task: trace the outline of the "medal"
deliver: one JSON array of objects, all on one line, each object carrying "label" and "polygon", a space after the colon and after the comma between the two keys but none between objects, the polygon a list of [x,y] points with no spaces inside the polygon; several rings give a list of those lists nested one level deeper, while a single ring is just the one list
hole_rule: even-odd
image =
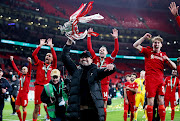
[{"label": "medal", "polygon": [[20,87],[21,85],[21,90],[23,90],[23,86],[25,79],[25,75],[23,78],[23,75],[20,79],[21,84]]},{"label": "medal", "polygon": [[44,65],[45,75],[45,80],[47,80],[47,73],[49,69],[49,68],[51,65],[50,63],[46,68],[46,65]]},{"label": "medal", "polygon": [[173,88],[175,85],[176,81],[176,77],[175,77],[173,86],[172,84],[172,75],[171,77],[171,93],[173,89]]},{"label": "medal", "polygon": [[23,90],[22,86],[21,89],[22,90]]}]

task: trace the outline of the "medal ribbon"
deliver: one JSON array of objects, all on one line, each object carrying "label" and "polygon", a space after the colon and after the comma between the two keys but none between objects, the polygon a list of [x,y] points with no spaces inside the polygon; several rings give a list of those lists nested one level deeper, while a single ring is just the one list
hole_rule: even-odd
[{"label": "medal ribbon", "polygon": [[105,58],[103,58],[102,62],[100,58],[100,64],[101,62],[100,69],[102,67],[105,60]]},{"label": "medal ribbon", "polygon": [[61,87],[61,84],[59,84],[59,92],[57,91],[54,85],[53,86],[54,89],[57,93],[59,96],[61,89],[60,91]]},{"label": "medal ribbon", "polygon": [[175,77],[173,86],[172,84],[172,75],[171,77],[171,91],[172,89],[175,85],[176,81],[176,77]]},{"label": "medal ribbon", "polygon": [[20,80],[21,80],[21,88],[23,88],[23,86],[25,79],[25,75],[24,77],[22,76]]},{"label": "medal ribbon", "polygon": [[51,65],[50,63],[46,68],[46,65],[44,65],[45,75],[45,77],[47,77],[47,73],[49,68]]}]

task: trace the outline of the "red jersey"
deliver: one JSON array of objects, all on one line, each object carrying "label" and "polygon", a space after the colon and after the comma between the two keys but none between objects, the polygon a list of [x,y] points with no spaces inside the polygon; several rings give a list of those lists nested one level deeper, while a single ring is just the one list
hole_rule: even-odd
[{"label": "red jersey", "polygon": [[[164,63],[165,61],[166,63],[168,62],[163,59],[163,56],[167,56],[165,52],[161,52],[157,53],[153,52],[153,48],[152,48],[148,46],[149,47],[144,48],[146,47],[143,47],[141,53],[143,53],[145,57],[145,70],[146,72],[145,77],[146,79],[144,80],[149,81],[156,81],[155,83],[157,84],[157,81],[156,80],[158,80],[158,83],[163,83],[163,79],[164,75],[163,71],[164,67]],[[148,80],[147,76],[148,77],[153,78],[155,79],[149,80]]]},{"label": "red jersey", "polygon": [[[135,102],[135,95],[137,94],[129,90],[126,91],[127,95],[127,98],[129,102]],[[130,83],[132,82],[126,82],[125,85],[125,87],[129,87],[133,89],[138,89],[138,84],[135,82]]]},{"label": "red jersey", "polygon": [[[110,57],[107,57],[104,59],[102,61],[98,55],[97,57],[93,49],[92,48],[91,37],[88,37],[87,40],[87,47],[92,56],[93,60],[93,64],[94,62],[98,67],[103,68],[105,68],[108,64],[113,63],[117,54],[119,50],[119,46],[118,39],[115,39],[115,43],[114,45],[115,47],[113,52],[112,52]],[[109,84],[109,80],[110,80],[108,76],[106,77],[105,78],[101,80],[101,85],[105,84],[105,85]]]},{"label": "red jersey", "polygon": [[169,76],[165,78],[165,85],[166,89],[165,96],[171,96],[175,97],[176,87],[179,86],[179,79],[177,77],[173,78],[171,77],[173,76]]},{"label": "red jersey", "polygon": [[177,15],[176,20],[180,28],[180,16],[178,16]]},{"label": "red jersey", "polygon": [[180,65],[177,65],[177,69],[179,76],[180,74]]},{"label": "red jersey", "polygon": [[57,57],[55,52],[53,48],[51,48],[52,56],[53,56],[53,60],[52,64],[47,64],[44,62],[38,59],[37,55],[38,51],[39,53],[40,47],[39,47],[35,49],[32,55],[34,61],[36,66],[37,66],[36,77],[36,79],[35,84],[40,85],[44,85],[48,83],[50,83],[48,82],[52,79],[51,78],[50,74],[52,70],[57,68]]},{"label": "red jersey", "polygon": [[23,75],[18,69],[13,60],[12,62],[11,60],[12,64],[12,65],[14,69],[18,74],[20,78],[20,83],[19,94],[25,94],[23,93],[27,94],[29,91],[29,84],[31,79],[31,75],[32,65],[29,61],[28,70],[28,71],[26,75]]}]

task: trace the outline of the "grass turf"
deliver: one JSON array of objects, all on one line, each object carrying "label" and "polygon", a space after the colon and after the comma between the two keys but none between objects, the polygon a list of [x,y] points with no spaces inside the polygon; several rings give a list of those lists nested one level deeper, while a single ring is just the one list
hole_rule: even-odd
[{"label": "grass turf", "polygon": [[[107,121],[123,121],[123,114],[124,110],[123,105],[123,99],[118,98],[114,98],[112,101],[112,105],[108,106],[107,111]],[[5,106],[3,112],[3,121],[18,121],[18,116],[10,115],[12,112],[12,108],[10,104],[10,102],[5,102]],[[34,103],[33,101],[29,101],[27,108],[27,116],[26,120],[28,121],[32,121],[32,115],[34,108]],[[138,110],[139,110],[138,113],[138,121],[146,121],[144,120],[146,119],[142,118],[144,114],[144,112],[141,106],[140,106]],[[45,119],[45,114],[46,116],[44,109],[42,105],[41,106],[41,116],[38,117],[38,121],[44,121]],[[176,108],[174,121],[180,121],[180,115],[179,106],[176,107]],[[171,121],[170,118],[171,118],[171,114],[170,107],[168,107],[166,113],[166,121]],[[22,114],[22,109],[20,106],[21,112],[21,116]],[[130,120],[129,117],[128,120]]]}]

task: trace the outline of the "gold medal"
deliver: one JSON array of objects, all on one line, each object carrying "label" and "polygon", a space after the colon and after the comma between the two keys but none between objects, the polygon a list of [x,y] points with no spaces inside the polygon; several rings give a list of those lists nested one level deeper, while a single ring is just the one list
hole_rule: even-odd
[{"label": "gold medal", "polygon": [[23,90],[22,86],[21,89],[22,90]]},{"label": "gold medal", "polygon": [[47,80],[47,77],[44,79]]}]

